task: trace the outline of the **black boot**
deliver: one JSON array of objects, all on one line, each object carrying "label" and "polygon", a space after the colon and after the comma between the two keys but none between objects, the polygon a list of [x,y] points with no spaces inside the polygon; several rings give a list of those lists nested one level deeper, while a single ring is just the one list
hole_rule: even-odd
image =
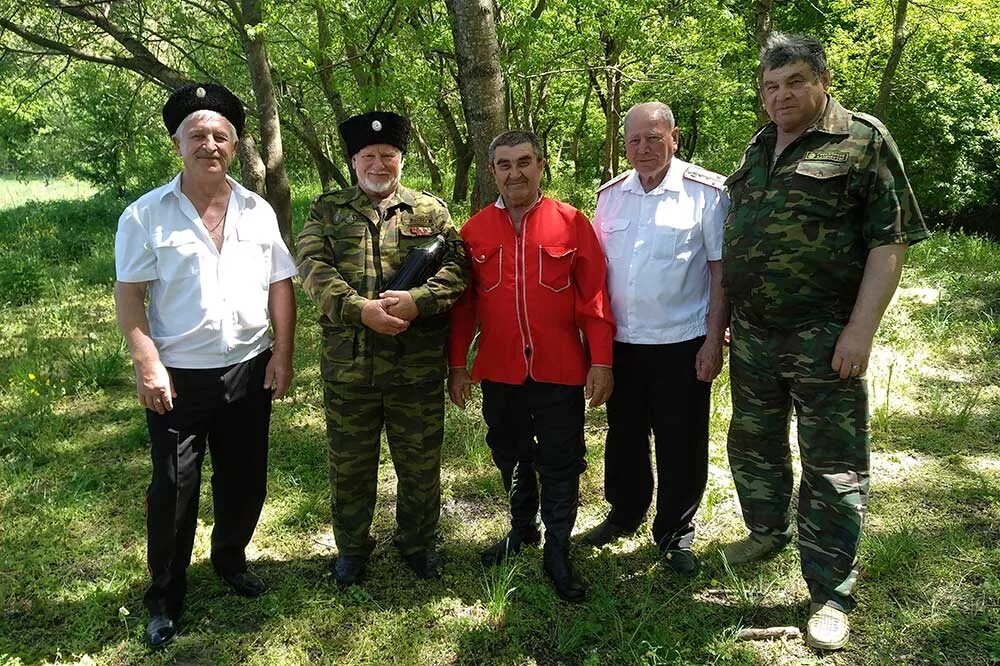
[{"label": "black boot", "polygon": [[579,477],[575,475],[567,479],[554,480],[542,480],[541,505],[542,519],[545,526],[545,540],[543,560],[543,572],[550,578],[560,598],[566,601],[575,602],[583,601],[586,597],[586,587],[576,575],[570,562],[570,536],[575,522],[579,500]]},{"label": "black boot", "polygon": [[535,471],[531,459],[522,459],[512,467],[501,467],[501,476],[509,499],[511,510],[511,529],[507,535],[480,554],[483,566],[492,566],[503,562],[508,556],[519,554],[522,545],[537,545],[541,539],[538,517],[539,502],[538,487]]}]

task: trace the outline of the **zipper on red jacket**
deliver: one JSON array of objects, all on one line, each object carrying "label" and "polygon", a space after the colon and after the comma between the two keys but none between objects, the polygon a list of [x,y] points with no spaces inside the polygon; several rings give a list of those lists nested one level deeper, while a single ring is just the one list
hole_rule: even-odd
[{"label": "zipper on red jacket", "polygon": [[[528,215],[542,202],[542,196],[522,215],[520,234],[514,225],[509,212],[504,208],[515,235],[515,253],[514,257],[515,277],[515,307],[521,338],[522,353],[525,361],[527,376],[532,379],[533,355],[533,346],[527,312],[526,282],[525,239]],[[521,306],[523,298],[524,318],[523,324],[521,317]],[[527,330],[527,341],[525,334]]]}]

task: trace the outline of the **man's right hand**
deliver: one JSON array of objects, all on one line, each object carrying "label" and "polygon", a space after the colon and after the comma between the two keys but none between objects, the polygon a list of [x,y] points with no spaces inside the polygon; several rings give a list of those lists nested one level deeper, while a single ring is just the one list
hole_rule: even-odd
[{"label": "man's right hand", "polygon": [[135,372],[138,398],[140,405],[161,415],[173,410],[173,399],[178,396],[174,390],[171,377],[165,367],[159,360],[135,365]]},{"label": "man's right hand", "polygon": [[447,387],[450,399],[457,406],[461,409],[464,409],[469,399],[471,399],[472,389],[474,382],[470,374],[466,368],[462,367],[450,368],[447,383]]},{"label": "man's right hand", "polygon": [[389,314],[386,310],[398,303],[398,298],[392,297],[369,300],[363,305],[361,312],[361,320],[364,325],[378,333],[393,336],[403,332],[409,327],[409,322]]}]

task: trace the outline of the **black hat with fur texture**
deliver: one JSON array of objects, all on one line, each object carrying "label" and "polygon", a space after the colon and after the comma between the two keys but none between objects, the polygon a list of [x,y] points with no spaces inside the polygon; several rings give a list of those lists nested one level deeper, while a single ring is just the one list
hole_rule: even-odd
[{"label": "black hat with fur texture", "polygon": [[346,145],[349,159],[366,146],[377,144],[386,144],[396,146],[401,152],[406,153],[408,146],[410,130],[410,119],[391,112],[373,111],[351,117],[339,125],[339,131]]},{"label": "black hat with fur texture", "polygon": [[245,113],[242,101],[225,86],[213,83],[193,83],[175,90],[168,99],[162,110],[163,121],[170,135],[173,136],[184,119],[193,112],[201,110],[209,110],[219,113],[232,123],[238,135],[242,136],[245,125]]}]

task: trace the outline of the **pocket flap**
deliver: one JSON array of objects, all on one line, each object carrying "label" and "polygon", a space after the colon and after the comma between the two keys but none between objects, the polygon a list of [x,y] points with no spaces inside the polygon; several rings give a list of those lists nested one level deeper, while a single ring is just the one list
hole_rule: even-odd
[{"label": "pocket flap", "polygon": [[202,240],[193,229],[182,229],[168,232],[165,236],[161,230],[157,230],[152,233],[152,243],[154,247],[177,247],[199,242]]},{"label": "pocket flap", "polygon": [[491,247],[477,247],[471,248],[471,256],[474,261],[481,264],[485,263],[498,253],[502,246],[493,246]]},{"label": "pocket flap", "polygon": [[606,232],[615,232],[627,229],[631,222],[631,218],[611,218],[602,221],[601,227]]},{"label": "pocket flap", "polygon": [[829,179],[838,177],[847,174],[850,168],[850,164],[846,162],[838,162],[814,160],[804,160],[799,162],[794,173],[817,179]]},{"label": "pocket flap", "polygon": [[540,245],[539,248],[549,256],[553,258],[559,259],[571,256],[572,254],[576,252],[576,248],[570,248],[563,246]]},{"label": "pocket flap", "polygon": [[333,225],[329,226],[324,229],[324,235],[334,238],[359,238],[364,237],[368,225],[362,224],[343,224],[341,225]]}]

